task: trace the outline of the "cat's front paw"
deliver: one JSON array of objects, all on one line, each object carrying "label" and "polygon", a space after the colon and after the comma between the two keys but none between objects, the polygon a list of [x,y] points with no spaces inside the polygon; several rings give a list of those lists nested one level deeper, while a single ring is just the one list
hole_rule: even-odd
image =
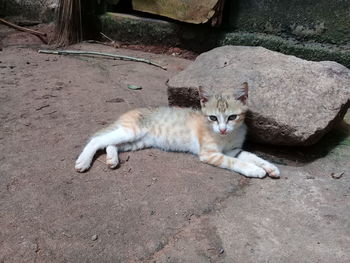
[{"label": "cat's front paw", "polygon": [[266,171],[263,169],[253,164],[245,164],[245,166],[241,173],[242,174],[247,177],[254,178],[264,178],[266,175]]},{"label": "cat's front paw", "polygon": [[78,172],[83,172],[89,169],[90,167],[91,160],[90,159],[85,157],[84,155],[80,155],[76,161],[75,164],[75,170]]},{"label": "cat's front paw", "polygon": [[280,172],[278,168],[274,165],[271,163],[267,162],[265,163],[261,166],[264,169],[268,175],[269,176],[273,178],[279,178],[280,176]]}]

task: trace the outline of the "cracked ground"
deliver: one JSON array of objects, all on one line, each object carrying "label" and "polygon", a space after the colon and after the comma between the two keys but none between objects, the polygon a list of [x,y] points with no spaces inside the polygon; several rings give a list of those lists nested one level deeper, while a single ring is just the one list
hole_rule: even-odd
[{"label": "cracked ground", "polygon": [[[252,151],[278,164],[281,171],[281,179],[247,179],[237,174],[200,163],[196,157],[185,153],[169,153],[154,149],[120,154],[121,164],[117,170],[109,170],[105,164],[105,153],[101,152],[87,173],[79,174],[74,171],[74,161],[90,135],[114,121],[118,115],[134,107],[167,105],[166,80],[187,66],[191,61],[173,56],[156,54],[92,44],[83,44],[69,47],[75,49],[114,52],[125,55],[147,58],[167,67],[168,71],[143,63],[99,58],[58,56],[37,53],[39,43],[32,40],[33,45],[23,44],[13,41],[16,32],[5,30],[0,62],[0,262],[269,262],[350,262],[350,172],[349,117],[333,132],[312,149],[272,148],[268,146],[248,145]],[[142,90],[129,90],[128,85],[142,86]],[[18,33],[17,37],[26,33]]]}]

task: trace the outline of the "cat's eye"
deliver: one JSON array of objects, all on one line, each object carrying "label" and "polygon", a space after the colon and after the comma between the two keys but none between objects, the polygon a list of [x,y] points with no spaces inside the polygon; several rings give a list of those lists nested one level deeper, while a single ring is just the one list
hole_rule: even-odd
[{"label": "cat's eye", "polygon": [[217,121],[218,120],[216,116],[212,115],[210,115],[209,118],[211,121]]},{"label": "cat's eye", "polygon": [[237,115],[231,115],[228,117],[228,121],[231,121],[236,119],[237,117]]}]

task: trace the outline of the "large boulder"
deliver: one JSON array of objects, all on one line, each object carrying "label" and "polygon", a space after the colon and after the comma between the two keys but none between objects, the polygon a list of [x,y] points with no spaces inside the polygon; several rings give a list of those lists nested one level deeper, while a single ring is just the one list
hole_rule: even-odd
[{"label": "large boulder", "polygon": [[247,80],[249,87],[249,94],[248,103],[250,111],[246,121],[251,136],[255,141],[277,145],[310,145],[315,143],[336,124],[341,121],[350,105],[350,70],[340,64],[328,61],[318,62],[313,62],[271,51],[261,47],[223,46],[202,54],[186,69],[168,80],[168,97],[170,105],[199,107],[197,87],[201,86],[210,90],[216,90],[234,88]]}]

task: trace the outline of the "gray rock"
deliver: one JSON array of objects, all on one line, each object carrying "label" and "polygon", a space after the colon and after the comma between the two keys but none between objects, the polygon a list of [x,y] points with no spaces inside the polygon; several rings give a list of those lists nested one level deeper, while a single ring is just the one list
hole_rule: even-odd
[{"label": "gray rock", "polygon": [[313,62],[271,51],[261,47],[223,46],[202,54],[186,69],[168,80],[168,99],[170,105],[199,107],[197,87],[202,85],[205,89],[214,90],[227,89],[236,87],[245,81],[249,82],[249,94],[248,103],[250,111],[246,121],[251,136],[255,141],[277,145],[310,145],[315,143],[336,124],[341,121],[350,105],[350,70],[340,64],[328,61],[318,62]]}]

